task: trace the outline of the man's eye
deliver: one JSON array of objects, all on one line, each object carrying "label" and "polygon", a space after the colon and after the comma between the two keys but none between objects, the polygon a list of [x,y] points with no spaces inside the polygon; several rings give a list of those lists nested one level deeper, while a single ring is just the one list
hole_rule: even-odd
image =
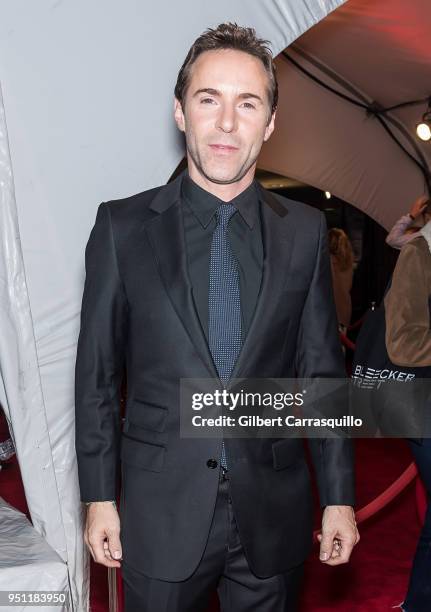
[{"label": "man's eye", "polygon": [[249,108],[254,109],[255,107],[252,103],[248,102],[244,102],[243,105],[244,106],[247,108]]},{"label": "man's eye", "polygon": [[201,103],[212,103],[214,100],[211,98],[203,98],[205,99],[201,99]]}]

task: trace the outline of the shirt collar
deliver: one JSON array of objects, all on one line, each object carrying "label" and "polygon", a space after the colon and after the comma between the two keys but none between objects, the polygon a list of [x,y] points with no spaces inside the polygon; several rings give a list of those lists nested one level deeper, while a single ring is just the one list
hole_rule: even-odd
[{"label": "shirt collar", "polygon": [[[192,180],[187,170],[183,178],[181,190],[183,196],[190,205],[193,212],[200,222],[202,226],[206,228],[210,222],[220,204],[227,203],[217,197],[204,189]],[[228,203],[234,205],[238,210],[250,229],[252,229],[256,220],[258,209],[258,195],[256,187],[255,179],[251,184],[237,196]]]}]

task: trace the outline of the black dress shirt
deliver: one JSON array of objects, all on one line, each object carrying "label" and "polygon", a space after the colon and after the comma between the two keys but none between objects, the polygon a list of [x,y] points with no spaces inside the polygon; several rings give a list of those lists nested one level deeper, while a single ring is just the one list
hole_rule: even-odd
[{"label": "black dress shirt", "polygon": [[[204,332],[208,340],[208,303],[210,252],[213,233],[216,226],[215,212],[219,205],[225,202],[196,184],[186,172],[182,184],[182,206],[189,275],[192,287],[195,305]],[[263,252],[260,213],[260,203],[255,180],[248,187],[229,203],[238,209],[230,219],[227,232],[229,242],[238,263],[240,287],[243,341],[249,328],[256,304],[262,278]]]}]

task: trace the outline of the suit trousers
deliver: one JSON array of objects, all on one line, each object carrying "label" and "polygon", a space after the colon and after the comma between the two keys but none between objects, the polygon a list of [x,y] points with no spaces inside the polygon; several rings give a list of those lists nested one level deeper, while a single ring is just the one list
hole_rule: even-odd
[{"label": "suit trousers", "polygon": [[212,592],[217,589],[222,612],[295,612],[303,574],[304,564],[297,566],[282,574],[262,579],[254,575],[250,569],[240,540],[230,495],[228,474],[220,470],[220,477],[217,498],[209,535],[201,561],[192,575],[184,581],[174,582],[150,578],[123,564],[122,570],[125,612],[207,612]]}]

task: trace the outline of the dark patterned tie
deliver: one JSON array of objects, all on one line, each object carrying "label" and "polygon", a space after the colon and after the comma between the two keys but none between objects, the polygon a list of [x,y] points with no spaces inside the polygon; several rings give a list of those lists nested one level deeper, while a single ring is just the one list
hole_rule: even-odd
[{"label": "dark patterned tie", "polygon": [[[222,204],[217,208],[216,215],[217,224],[212,237],[209,280],[209,323],[208,334],[210,350],[221,381],[225,384],[229,379],[241,348],[242,339],[241,322],[241,308],[238,266],[227,237],[227,229],[230,218],[238,210],[231,204]],[[222,445],[220,462],[223,468],[227,469],[227,462],[224,441]]]}]

